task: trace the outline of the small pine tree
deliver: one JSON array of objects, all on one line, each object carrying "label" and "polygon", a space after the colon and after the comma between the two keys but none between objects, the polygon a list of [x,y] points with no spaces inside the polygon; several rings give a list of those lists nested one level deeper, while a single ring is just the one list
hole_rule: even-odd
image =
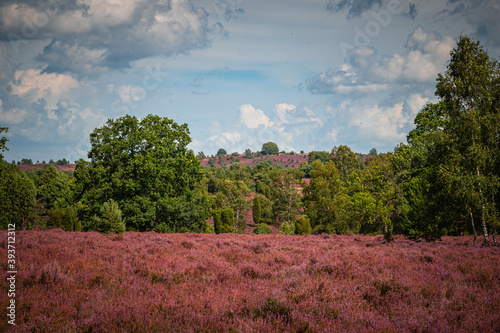
[{"label": "small pine tree", "polygon": [[280,228],[280,234],[289,235],[294,235],[295,233],[295,223],[294,223],[291,221],[285,221],[281,223]]},{"label": "small pine tree", "polygon": [[110,233],[123,233],[125,230],[125,224],[122,219],[122,213],[117,204],[113,199],[111,199],[104,203],[100,210],[100,217],[94,216],[94,220],[95,230],[101,232],[105,234]]},{"label": "small pine tree", "polygon": [[253,219],[255,223],[255,224],[259,224],[261,221],[262,211],[260,203],[260,199],[257,195],[253,200]]},{"label": "small pine tree", "polygon": [[306,217],[301,217],[297,219],[295,223],[295,233],[298,235],[302,235],[311,234],[312,230],[310,223],[310,219]]}]

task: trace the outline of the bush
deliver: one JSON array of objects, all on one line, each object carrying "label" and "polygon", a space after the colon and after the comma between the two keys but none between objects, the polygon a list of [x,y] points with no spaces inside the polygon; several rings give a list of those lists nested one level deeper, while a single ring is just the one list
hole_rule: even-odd
[{"label": "bush", "polygon": [[230,233],[234,232],[233,224],[234,220],[234,213],[232,209],[227,208],[223,209],[212,210],[212,214],[214,217],[214,230],[216,234],[225,233]]},{"label": "bush", "polygon": [[295,223],[295,233],[298,235],[302,235],[311,234],[312,230],[309,218],[305,217],[301,217],[297,219]]},{"label": "bush", "polygon": [[234,231],[233,225],[234,223],[234,212],[231,208],[226,208],[221,211],[222,227],[223,225],[222,232],[223,233],[233,233]]},{"label": "bush", "polygon": [[260,199],[257,195],[253,200],[253,219],[255,223],[255,224],[259,224],[261,220],[262,212],[260,203]]},{"label": "bush", "polygon": [[256,225],[256,227],[253,232],[256,234],[271,234],[272,232],[272,231],[271,227],[264,223],[260,223]]},{"label": "bush", "polygon": [[280,234],[288,235],[292,235],[295,234],[295,223],[294,223],[290,221],[285,221],[281,223],[280,228]]},{"label": "bush", "polygon": [[125,224],[122,219],[122,213],[116,202],[112,198],[110,200],[104,203],[100,210],[100,217],[96,216],[93,217],[94,223],[94,230],[101,232],[105,234],[110,233],[123,233],[125,230]]}]

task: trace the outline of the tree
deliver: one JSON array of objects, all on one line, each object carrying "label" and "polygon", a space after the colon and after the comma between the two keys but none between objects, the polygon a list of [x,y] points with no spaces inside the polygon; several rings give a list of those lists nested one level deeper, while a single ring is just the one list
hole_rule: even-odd
[{"label": "tree", "polygon": [[201,161],[202,160],[206,158],[206,157],[203,151],[200,151],[197,155],[197,159]]},{"label": "tree", "polygon": [[125,224],[122,218],[122,213],[117,204],[113,199],[111,199],[104,203],[100,210],[100,216],[94,216],[93,220],[94,225],[92,229],[101,232],[105,234],[112,233],[123,233],[125,230]]},{"label": "tree", "polygon": [[235,215],[233,229],[237,232],[243,232],[247,226],[245,217],[250,207],[250,202],[245,198],[249,195],[249,191],[246,185],[243,181],[237,181],[226,179],[221,179],[218,184],[215,207],[217,209],[226,209],[228,208],[232,210]]},{"label": "tree", "polygon": [[260,200],[259,196],[255,196],[253,200],[253,207],[252,211],[253,215],[253,219],[255,223],[255,224],[259,224],[261,220],[262,213],[261,209]]},{"label": "tree", "polygon": [[7,228],[10,223],[20,224],[23,230],[27,228],[33,210],[36,204],[36,187],[32,180],[23,174],[16,166],[0,161],[0,211],[2,212],[0,215],[0,228]]},{"label": "tree", "polygon": [[341,180],[345,182],[348,178],[351,173],[356,170],[359,170],[359,163],[357,159],[356,155],[349,147],[345,145],[341,145],[341,146],[333,148],[331,153],[332,157],[331,158],[338,170],[340,175]]},{"label": "tree", "polygon": [[295,221],[295,233],[298,235],[304,235],[311,234],[312,230],[309,218],[302,216]]},{"label": "tree", "polygon": [[[7,138],[2,136],[0,139],[0,150],[2,153],[0,153],[0,161],[2,161],[4,157],[3,154],[2,154],[3,152],[7,150],[8,152],[8,148],[6,147],[6,143],[8,140]],[[0,127],[0,133],[5,132],[7,133],[8,131],[8,127]]]},{"label": "tree", "polygon": [[37,198],[42,199],[45,207],[48,210],[55,208],[64,208],[73,202],[73,179],[67,175],[57,170],[55,166],[49,164],[45,168],[38,181]]},{"label": "tree", "polygon": [[78,211],[81,220],[88,220],[99,213],[104,202],[113,199],[121,210],[128,229],[142,231],[154,230],[157,224],[165,223],[171,232],[178,232],[182,229],[192,231],[204,231],[207,227],[205,220],[209,216],[208,199],[194,190],[204,175],[203,169],[193,153],[186,148],[191,141],[187,124],[180,125],[172,120],[153,115],[149,115],[140,120],[133,116],[128,115],[115,119],[109,119],[105,126],[95,129],[91,135],[91,148],[88,155],[90,162],[78,161],[75,175],[79,196],[84,208]]},{"label": "tree", "polygon": [[455,161],[454,165],[447,163],[441,171],[441,176],[454,183],[459,178],[463,189],[471,193],[466,196],[470,198],[476,198],[469,204],[474,204],[473,210],[481,211],[481,228],[483,233],[485,245],[489,245],[489,241],[487,224],[488,216],[488,207],[499,187],[498,174],[495,167],[497,165],[500,127],[500,115],[498,111],[499,97],[499,84],[500,66],[498,62],[490,59],[488,54],[479,43],[466,36],[461,36],[456,48],[451,53],[450,62],[444,75],[438,74],[436,89],[436,94],[443,102],[444,118],[448,120],[445,130],[448,141],[448,148]]},{"label": "tree", "polygon": [[312,177],[309,186],[305,186],[303,191],[304,197],[305,212],[310,219],[311,226],[315,232],[340,233],[347,233],[348,227],[339,214],[342,196],[344,190],[342,184],[339,173],[335,165],[332,161],[323,164],[319,161],[313,162],[313,168],[310,173]]},{"label": "tree", "polygon": [[298,210],[301,206],[301,200],[299,192],[296,186],[297,182],[293,176],[285,171],[276,170],[270,185],[272,195],[274,215],[278,218],[279,221],[293,221],[298,213]]},{"label": "tree", "polygon": [[267,142],[262,145],[262,149],[261,151],[262,155],[275,155],[279,154],[279,149],[276,143],[272,142]]},{"label": "tree", "polygon": [[249,159],[247,158],[252,158],[253,154],[252,156],[252,152],[251,149],[246,149],[244,153],[246,158]]},{"label": "tree", "polygon": [[225,149],[221,148],[217,151],[217,155],[227,155],[227,151]]},{"label": "tree", "polygon": [[373,156],[377,155],[377,149],[375,148],[371,148],[368,154],[368,155]]}]

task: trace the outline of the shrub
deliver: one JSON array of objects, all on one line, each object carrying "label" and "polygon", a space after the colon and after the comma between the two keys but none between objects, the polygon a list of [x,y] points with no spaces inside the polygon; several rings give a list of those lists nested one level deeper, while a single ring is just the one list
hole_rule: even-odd
[{"label": "shrub", "polygon": [[312,230],[309,218],[305,217],[301,217],[297,219],[295,223],[295,233],[298,235],[302,235],[311,234]]},{"label": "shrub", "polygon": [[295,234],[295,223],[294,223],[290,221],[285,221],[281,223],[280,228],[280,234],[288,235],[292,235]]},{"label": "shrub", "polygon": [[104,203],[100,210],[100,217],[96,216],[93,217],[94,226],[94,230],[101,232],[105,234],[110,233],[123,233],[125,230],[125,224],[122,219],[122,213],[117,204],[113,199],[111,199]]},{"label": "shrub", "polygon": [[214,218],[214,230],[216,234],[218,234],[222,233],[222,227],[221,210],[219,209],[211,211]]},{"label": "shrub", "polygon": [[272,231],[271,227],[264,223],[260,223],[256,225],[256,227],[253,232],[256,234],[271,234],[272,232]]},{"label": "shrub", "polygon": [[231,208],[226,208],[221,211],[222,227],[223,225],[222,232],[225,233],[233,233],[234,231],[233,225],[234,223],[234,212]]},{"label": "shrub", "polygon": [[261,206],[260,203],[260,199],[257,195],[253,200],[253,219],[255,223],[255,224],[259,224],[261,220],[262,212]]}]

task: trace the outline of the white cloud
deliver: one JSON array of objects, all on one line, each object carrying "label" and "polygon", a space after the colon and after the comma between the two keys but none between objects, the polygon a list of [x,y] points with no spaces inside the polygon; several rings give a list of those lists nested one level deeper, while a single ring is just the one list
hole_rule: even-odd
[{"label": "white cloud", "polygon": [[4,101],[0,100],[0,121],[1,123],[12,124],[17,124],[23,121],[25,118],[27,114],[26,110],[17,108],[14,108],[10,110],[6,111],[3,108],[3,102]]},{"label": "white cloud", "polygon": [[377,105],[373,106],[357,106],[350,108],[349,112],[351,113],[352,119],[352,124],[359,127],[363,136],[378,140],[382,142],[387,141],[391,142],[402,140],[406,137],[406,133],[401,129],[409,123],[410,117],[403,112],[403,103],[395,103],[392,107],[382,108]]},{"label": "white cloud", "polygon": [[415,117],[420,110],[422,109],[425,104],[429,102],[429,98],[423,96],[419,94],[412,94],[406,99],[405,103],[408,107],[413,118],[414,117]]},{"label": "white cloud", "polygon": [[56,1],[54,7],[49,10],[39,5],[26,2],[0,5],[0,35],[14,34],[23,39],[50,39],[54,41],[44,48],[37,60],[48,64],[47,72],[64,72],[69,71],[83,75],[98,73],[106,69],[128,67],[131,61],[156,56],[169,56],[175,54],[188,54],[191,50],[209,46],[211,29],[207,24],[207,13],[201,8],[194,7],[189,0],[158,1],[150,0],[78,0],[71,4],[59,5]]},{"label": "white cloud", "polygon": [[450,52],[455,45],[455,40],[449,36],[441,37],[437,32],[427,32],[419,25],[409,36],[406,45],[408,52],[405,54],[394,54],[373,65],[372,71],[376,78],[391,82],[398,80],[402,80],[405,82],[433,82],[439,72],[443,72],[446,68],[446,64],[450,56]]},{"label": "white cloud", "polygon": [[239,107],[240,114],[240,118],[243,124],[249,128],[254,129],[261,125],[262,125],[266,128],[272,124],[270,121],[269,117],[265,115],[264,111],[259,109],[255,109],[252,105],[246,104]]},{"label": "white cloud", "polygon": [[9,87],[10,93],[25,99],[32,103],[38,103],[45,102],[45,110],[52,111],[58,108],[57,105],[61,99],[70,100],[74,100],[73,90],[80,87],[79,81],[70,76],[65,74],[49,73],[42,73],[42,69],[17,70],[14,75],[14,79]]}]

